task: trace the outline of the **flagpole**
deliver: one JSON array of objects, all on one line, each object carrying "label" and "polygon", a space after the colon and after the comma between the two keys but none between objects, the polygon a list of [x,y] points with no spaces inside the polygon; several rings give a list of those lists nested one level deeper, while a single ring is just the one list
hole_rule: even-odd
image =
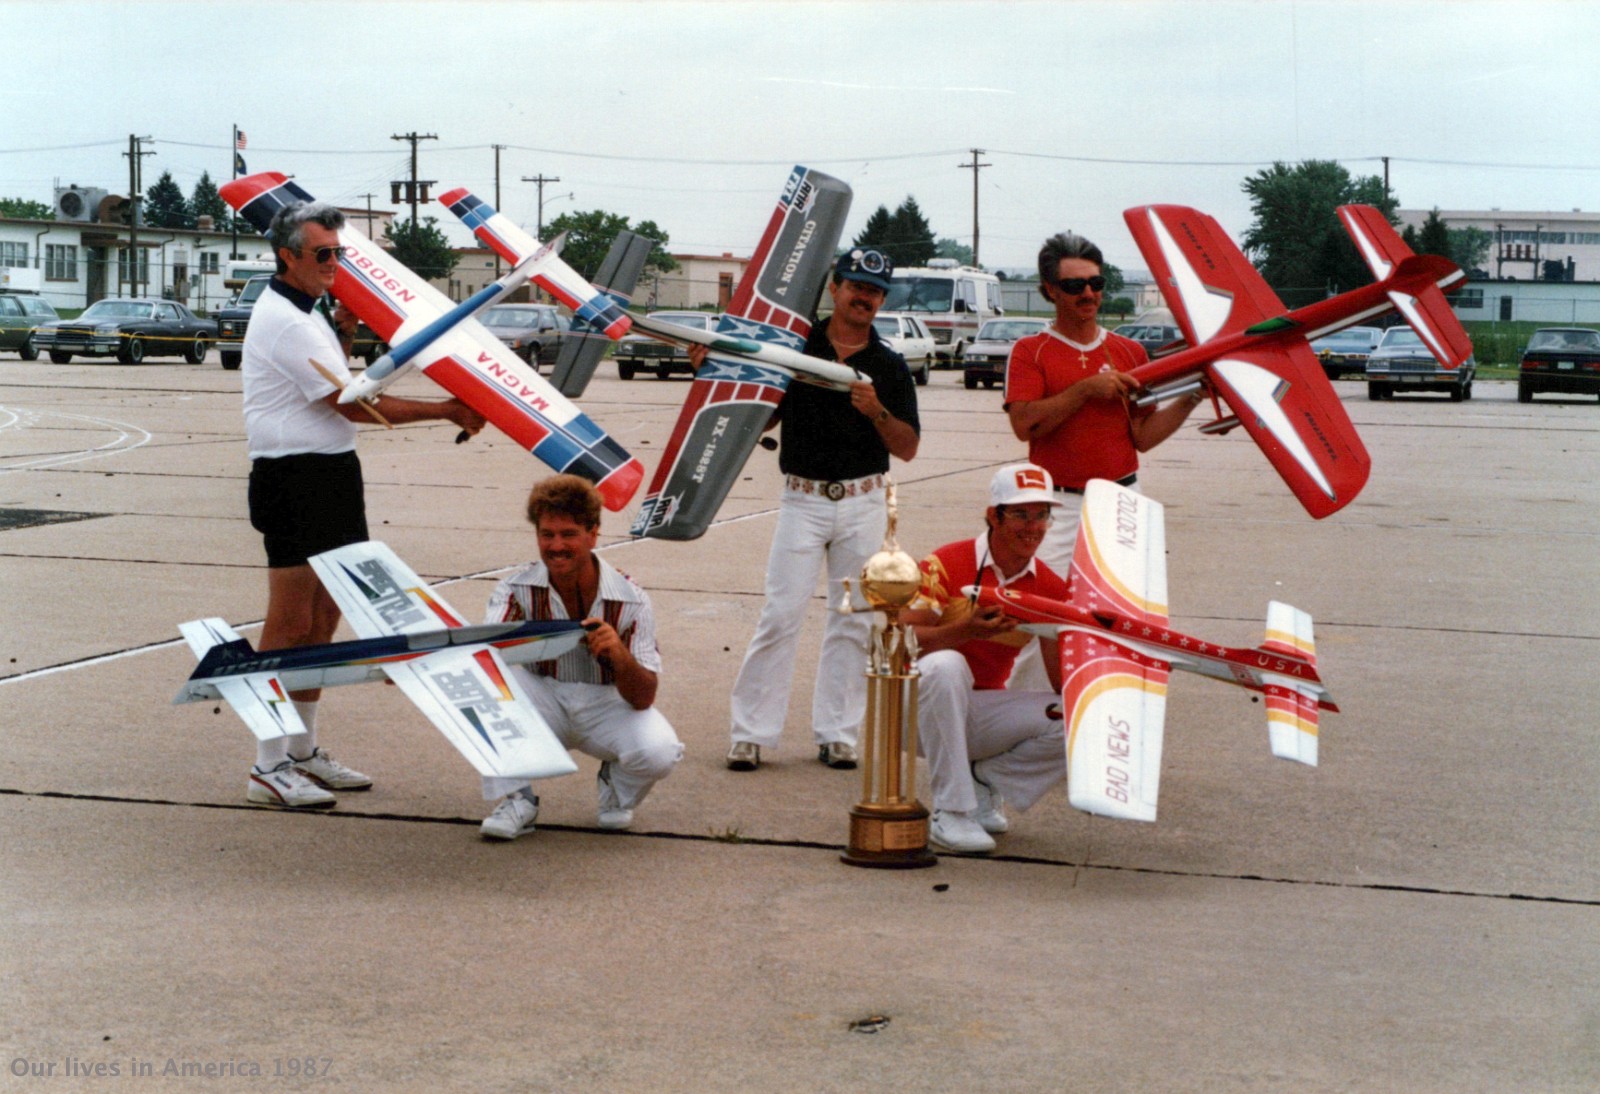
[{"label": "flagpole", "polygon": [[[236,124],[232,128],[232,140],[230,144],[230,179],[235,181],[238,177],[238,128]],[[237,259],[238,216],[235,214],[230,216],[230,222],[232,230],[232,243],[230,251],[230,262]]]}]

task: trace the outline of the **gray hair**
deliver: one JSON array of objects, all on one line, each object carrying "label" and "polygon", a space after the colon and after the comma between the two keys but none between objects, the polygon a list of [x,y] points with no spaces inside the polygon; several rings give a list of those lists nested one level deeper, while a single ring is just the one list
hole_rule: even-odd
[{"label": "gray hair", "polygon": [[1088,239],[1070,232],[1063,232],[1049,237],[1042,246],[1038,256],[1039,292],[1048,299],[1047,287],[1058,279],[1060,261],[1064,259],[1081,259],[1091,262],[1103,270],[1104,260],[1102,250]]},{"label": "gray hair", "polygon": [[285,205],[275,213],[269,225],[267,234],[277,262],[277,272],[282,275],[287,267],[278,251],[286,249],[298,254],[304,242],[304,226],[308,223],[315,223],[336,233],[345,225],[345,216],[339,209],[323,201],[295,201]]}]

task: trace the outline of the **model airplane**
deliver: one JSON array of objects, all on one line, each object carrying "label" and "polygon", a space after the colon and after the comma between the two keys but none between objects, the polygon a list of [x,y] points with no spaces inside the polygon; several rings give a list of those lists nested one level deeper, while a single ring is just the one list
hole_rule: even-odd
[{"label": "model airplane", "polygon": [[[426,374],[556,471],[575,473],[594,482],[609,510],[624,509],[643,480],[643,466],[620,445],[474,319],[457,316],[456,325],[430,340],[420,365]],[[456,308],[445,296],[348,225],[338,233],[343,252],[332,291],[384,341],[397,346]],[[309,193],[280,173],[264,173],[240,178],[221,187],[221,196],[259,231],[265,233],[275,212],[290,201],[311,201]],[[615,306],[552,255],[528,276],[560,297],[557,288],[604,315]],[[405,371],[401,366],[389,374],[389,383]],[[626,329],[617,318],[608,329]]]},{"label": "model airplane", "polygon": [[[1148,390],[1139,402],[1151,402],[1207,386],[1218,418],[1200,429],[1217,434],[1242,424],[1312,517],[1323,518],[1348,504],[1364,486],[1370,471],[1370,457],[1310,346],[1310,341],[1398,308],[1446,368],[1458,367],[1472,352],[1471,343],[1443,295],[1460,287],[1466,276],[1444,257],[1414,255],[1377,209],[1359,204],[1339,208],[1340,219],[1379,281],[1288,313],[1262,278],[1213,218],[1185,206],[1153,205],[1126,210],[1125,219],[1189,345],[1131,371]],[[1224,416],[1217,402],[1218,395],[1232,413]]]},{"label": "model airplane", "polygon": [[1226,648],[1176,631],[1167,622],[1164,516],[1159,502],[1104,480],[1092,480],[1087,486],[1065,602],[999,588],[966,589],[979,605],[996,604],[1030,631],[1059,640],[1070,804],[1084,811],[1125,819],[1155,821],[1169,669],[1183,669],[1265,694],[1270,748],[1276,757],[1317,765],[1319,710],[1339,711],[1318,675],[1311,617],[1275,600],[1268,605],[1266,641],[1251,649]]},{"label": "model airplane", "polygon": [[517,779],[543,778],[574,772],[577,766],[524,694],[506,665],[555,659],[578,645],[586,631],[580,622],[540,621],[465,626],[459,616],[386,546],[376,541],[349,545],[311,558],[313,567],[360,639],[332,644],[257,651],[219,618],[180,623],[180,631],[201,661],[173,703],[225,699],[261,741],[306,732],[288,692],[387,679],[398,685],[481,775]]},{"label": "model airplane", "polygon": [[[861,377],[853,368],[800,353],[849,208],[850,188],[837,179],[797,166],[790,176],[756,252],[716,332],[698,331],[635,314],[634,328],[664,340],[706,346],[711,352],[695,379],[631,531],[635,535],[685,540],[703,535],[741,471],[789,383],[795,379],[843,390]],[[475,197],[456,191],[441,198],[472,227],[479,240],[510,262],[520,262],[539,244],[512,222]],[[632,284],[613,276],[608,289],[622,299],[632,291]]]}]

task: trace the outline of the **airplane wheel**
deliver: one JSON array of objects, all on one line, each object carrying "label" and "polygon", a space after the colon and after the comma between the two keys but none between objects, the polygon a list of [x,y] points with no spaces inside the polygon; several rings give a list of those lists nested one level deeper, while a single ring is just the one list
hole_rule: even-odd
[{"label": "airplane wheel", "polygon": [[51,351],[49,355],[52,363],[60,365],[68,364],[72,359],[72,354],[65,352],[55,351]]},{"label": "airplane wheel", "polygon": [[128,339],[118,354],[118,360],[125,364],[141,364],[144,358],[145,351],[142,339],[135,337]]}]

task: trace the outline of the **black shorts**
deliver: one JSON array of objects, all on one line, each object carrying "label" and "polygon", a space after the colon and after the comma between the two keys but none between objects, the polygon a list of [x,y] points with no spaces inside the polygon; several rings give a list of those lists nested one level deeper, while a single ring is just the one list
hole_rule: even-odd
[{"label": "black shorts", "polygon": [[263,534],[270,569],[305,565],[310,556],[369,538],[364,507],[364,489],[359,459],[354,451],[337,454],[298,454],[284,457],[255,459],[252,463],[248,493],[251,525]]}]

